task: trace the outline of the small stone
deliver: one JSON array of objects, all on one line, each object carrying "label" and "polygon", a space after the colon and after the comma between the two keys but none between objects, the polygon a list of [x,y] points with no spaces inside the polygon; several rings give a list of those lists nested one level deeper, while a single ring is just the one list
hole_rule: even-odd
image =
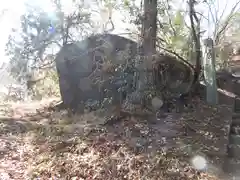
[{"label": "small stone", "polygon": [[151,101],[152,106],[155,110],[159,110],[163,105],[163,101],[159,98],[158,97],[154,97]]}]

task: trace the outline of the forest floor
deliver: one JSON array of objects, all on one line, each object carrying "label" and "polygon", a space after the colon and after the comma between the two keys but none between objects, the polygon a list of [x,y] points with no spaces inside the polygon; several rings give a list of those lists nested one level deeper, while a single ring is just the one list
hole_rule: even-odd
[{"label": "forest floor", "polygon": [[105,124],[105,117],[107,112],[101,110],[69,118],[64,111],[60,112],[49,112],[47,109],[51,100],[46,101],[26,103],[10,103],[0,105],[0,180],[46,179],[67,180],[163,180],[211,180],[224,179],[221,168],[226,152],[226,148],[228,141],[228,129],[231,119],[230,109],[223,105],[216,107],[209,106],[200,100],[196,99],[192,101],[194,108],[191,112],[187,111],[180,113],[166,113],[157,118],[156,115],[146,117],[136,116],[129,116],[113,124]]}]

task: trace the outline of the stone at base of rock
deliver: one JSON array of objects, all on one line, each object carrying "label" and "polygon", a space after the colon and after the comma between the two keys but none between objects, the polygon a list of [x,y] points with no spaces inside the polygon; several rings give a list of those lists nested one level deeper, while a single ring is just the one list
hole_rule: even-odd
[{"label": "stone at base of rock", "polygon": [[154,109],[154,110],[158,110],[163,106],[163,102],[162,99],[159,98],[159,97],[155,97],[151,100],[151,104]]}]

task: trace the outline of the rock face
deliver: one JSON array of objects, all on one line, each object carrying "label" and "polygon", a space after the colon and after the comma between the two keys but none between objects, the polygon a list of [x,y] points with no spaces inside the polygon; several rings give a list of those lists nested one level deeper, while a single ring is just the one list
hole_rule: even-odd
[{"label": "rock face", "polygon": [[[100,90],[98,85],[96,85],[96,81],[101,81],[104,79],[109,79],[110,75],[115,72],[115,67],[121,64],[126,65],[128,61],[132,61],[137,53],[137,43],[128,39],[116,35],[108,34],[104,34],[102,35],[97,35],[89,37],[82,41],[68,44],[61,48],[55,59],[56,63],[57,71],[59,77],[59,81],[60,91],[63,102],[67,107],[76,108],[81,101],[86,101],[89,99],[93,99],[98,100],[102,98],[102,94]],[[114,89],[115,87],[111,87]]]},{"label": "rock face", "polygon": [[194,68],[190,65],[183,62],[170,55],[162,54],[163,55],[158,55],[157,59],[154,64],[154,83],[156,86],[157,90],[161,91],[161,90],[165,89],[168,93],[170,93],[174,96],[178,96],[185,93],[189,91],[194,80]]},{"label": "rock face", "polygon": [[[117,103],[125,98],[126,94],[118,92],[119,88],[123,88],[133,89],[133,87],[128,88],[133,81],[134,73],[131,68],[123,68],[133,65],[137,54],[137,49],[138,43],[117,35],[107,34],[101,34],[88,37],[82,41],[68,44],[61,48],[55,59],[59,78],[60,92],[65,107],[69,107],[72,109],[76,109],[80,102],[86,102],[90,99],[100,101],[102,101],[104,96],[107,94],[113,97],[113,103]],[[191,68],[174,57],[162,54],[157,56],[155,64],[153,62],[154,82],[157,86],[158,91],[172,91],[173,93],[181,91],[180,93],[188,91],[189,86],[192,82],[193,76]],[[108,89],[108,92],[104,92],[103,89]],[[126,89],[122,90],[126,93]],[[121,66],[120,71],[119,66]]]}]

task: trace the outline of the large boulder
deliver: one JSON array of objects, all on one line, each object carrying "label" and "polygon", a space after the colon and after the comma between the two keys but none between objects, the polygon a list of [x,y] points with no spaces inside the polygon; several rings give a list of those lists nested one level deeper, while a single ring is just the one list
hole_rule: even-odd
[{"label": "large boulder", "polygon": [[[91,36],[87,38],[82,41],[68,44],[61,48],[55,59],[59,80],[60,91],[63,103],[68,107],[75,108],[82,101],[86,101],[90,99],[99,100],[102,98],[102,95],[99,84],[109,85],[110,78],[109,78],[112,73],[115,73],[115,67],[118,67],[120,65],[125,65],[134,59],[134,58],[137,53],[137,43],[123,37],[117,35],[107,34],[100,35]],[[113,87],[111,88],[115,89],[118,87]]]},{"label": "large boulder", "polygon": [[192,86],[194,82],[194,75],[195,71],[193,66],[186,62],[179,60],[175,57],[167,54],[159,54],[157,58],[153,65],[154,67],[154,82],[158,91],[162,91],[163,93],[167,93],[172,97],[177,97],[182,94],[188,93]]},{"label": "large boulder", "polygon": [[[129,84],[133,80],[134,72],[129,70],[130,68],[124,68],[123,66],[128,67],[133,64],[136,57],[138,44],[133,41],[117,35],[107,34],[98,34],[87,38],[82,41],[68,44],[61,48],[55,59],[59,79],[60,91],[63,103],[68,107],[75,109],[81,102],[85,102],[90,99],[94,100],[101,101],[106,94],[102,89],[106,89],[110,90],[110,96],[114,96],[113,100],[116,104],[122,99],[121,94],[116,94],[119,88]],[[161,54],[155,57],[154,68],[155,82],[158,88],[158,91],[170,92],[174,94],[181,94],[187,92],[193,81],[193,71],[189,65],[178,60],[173,56]],[[123,72],[122,69],[128,70]],[[117,69],[121,67],[119,71]]]}]

